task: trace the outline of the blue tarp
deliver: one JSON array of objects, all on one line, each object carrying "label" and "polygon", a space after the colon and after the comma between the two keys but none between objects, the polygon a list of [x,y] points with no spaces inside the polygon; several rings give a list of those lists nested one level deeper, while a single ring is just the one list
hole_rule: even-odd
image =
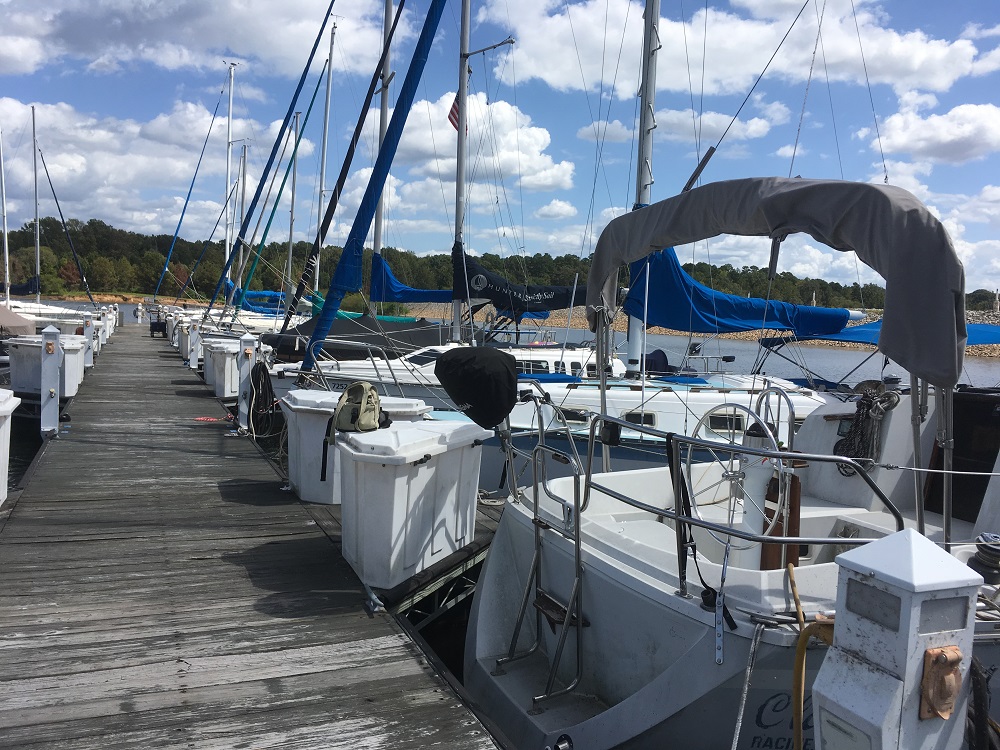
[{"label": "blue tarp", "polygon": [[558,373],[518,373],[518,380],[534,380],[543,383],[581,383],[582,379],[578,376]]},{"label": "blue tarp", "polygon": [[[624,306],[628,314],[644,321],[649,326],[658,326],[674,330],[712,334],[767,329],[794,331],[799,337],[835,333],[842,330],[848,321],[849,313],[847,309],[804,306],[789,303],[744,297],[718,292],[696,281],[683,270],[671,246],[636,262],[641,267],[632,269],[632,277],[637,279],[629,293]],[[648,259],[650,299],[647,307],[644,301],[646,282],[641,266]]]},{"label": "blue tarp", "polygon": [[515,314],[512,310],[497,310],[497,319],[503,319],[516,320],[519,322],[526,319],[535,320],[545,320],[550,316],[550,311],[546,310],[543,311],[523,312]]},{"label": "blue tarp", "polygon": [[452,291],[448,289],[442,290],[420,289],[409,287],[398,280],[393,274],[387,263],[379,253],[372,256],[372,268],[370,292],[370,299],[374,302],[421,302],[450,303],[452,299]]},{"label": "blue tarp", "polygon": [[[798,335],[799,339],[814,339],[867,344],[877,346],[881,328],[881,320],[846,328],[838,333],[828,334]],[[966,329],[968,337],[965,345],[981,345],[1000,344],[1000,326],[984,324],[967,324]]]}]

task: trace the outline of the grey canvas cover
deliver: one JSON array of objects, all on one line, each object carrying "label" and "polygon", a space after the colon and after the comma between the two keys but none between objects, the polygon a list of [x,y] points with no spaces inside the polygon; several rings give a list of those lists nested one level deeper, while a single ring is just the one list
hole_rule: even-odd
[{"label": "grey canvas cover", "polygon": [[32,321],[14,312],[4,304],[0,304],[0,333],[12,335],[32,335],[36,333],[36,324]]},{"label": "grey canvas cover", "polygon": [[773,178],[740,179],[709,184],[616,218],[602,232],[593,255],[587,289],[587,315],[591,330],[596,330],[598,316],[613,316],[618,268],[663,247],[681,245],[724,234],[778,238],[802,232],[837,250],[851,251],[886,280],[885,308],[878,349],[910,372],[938,386],[949,387],[957,383],[962,367],[966,337],[964,299],[964,270],[948,234],[941,222],[911,193],[893,186],[843,181]]}]

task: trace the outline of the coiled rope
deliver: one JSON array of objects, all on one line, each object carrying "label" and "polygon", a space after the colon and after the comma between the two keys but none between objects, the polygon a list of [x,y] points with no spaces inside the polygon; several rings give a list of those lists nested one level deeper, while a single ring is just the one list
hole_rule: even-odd
[{"label": "coiled rope", "polygon": [[262,362],[257,362],[252,369],[250,375],[249,422],[249,428],[252,438],[271,436],[274,426],[274,412],[276,400],[267,366]]},{"label": "coiled rope", "polygon": [[[899,394],[893,390],[880,393],[874,388],[863,391],[857,403],[857,409],[847,434],[834,445],[834,454],[855,459],[873,465],[881,453],[881,424],[886,413],[894,408],[899,402]],[[852,467],[838,463],[838,471],[844,476],[853,476],[856,472]]]}]

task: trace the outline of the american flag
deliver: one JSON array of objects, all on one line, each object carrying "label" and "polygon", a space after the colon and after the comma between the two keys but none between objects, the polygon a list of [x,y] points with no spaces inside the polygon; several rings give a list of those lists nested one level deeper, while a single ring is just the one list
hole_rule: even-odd
[{"label": "american flag", "polygon": [[456,94],[448,116],[448,120],[457,131],[459,127],[459,108],[458,95]]}]

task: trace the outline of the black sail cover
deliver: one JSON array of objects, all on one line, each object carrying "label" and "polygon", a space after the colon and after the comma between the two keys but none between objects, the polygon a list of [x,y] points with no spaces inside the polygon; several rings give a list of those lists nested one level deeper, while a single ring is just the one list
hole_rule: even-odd
[{"label": "black sail cover", "polygon": [[516,402],[517,394],[517,375],[514,357],[506,352],[492,347],[470,346],[448,350],[435,362],[435,375],[458,409],[479,425],[487,429],[492,429],[503,421],[511,412]]},{"label": "black sail cover", "polygon": [[519,317],[522,313],[566,309],[585,303],[587,290],[585,285],[570,286],[524,285],[511,283],[502,276],[487,270],[473,258],[464,253],[461,244],[457,243],[452,248],[453,278],[453,299],[477,302],[488,301],[498,309],[510,311]]}]

